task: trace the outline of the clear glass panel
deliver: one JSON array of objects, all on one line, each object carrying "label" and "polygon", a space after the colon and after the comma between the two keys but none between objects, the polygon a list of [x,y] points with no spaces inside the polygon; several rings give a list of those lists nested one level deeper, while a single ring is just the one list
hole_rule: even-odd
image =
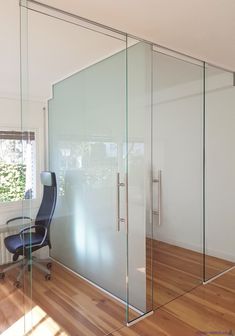
[{"label": "clear glass panel", "polygon": [[153,51],[153,109],[152,140],[152,153],[153,159],[152,172],[153,182],[152,186],[153,206],[153,265],[154,291],[154,308],[161,306],[190,290],[202,282],[203,263],[202,244],[202,232],[203,178],[203,127],[203,67],[198,64],[191,63],[187,60],[181,60],[177,54],[170,56],[160,52]]},{"label": "clear glass panel", "polygon": [[[127,157],[126,124],[127,109],[126,98],[126,37],[91,25],[87,26],[73,16],[63,14],[52,9],[28,1],[28,46],[28,104],[23,110],[23,124],[25,129],[35,131],[36,137],[36,198],[31,200],[31,214],[35,218],[42,196],[42,189],[39,178],[41,171],[47,169],[55,172],[57,180],[57,203],[50,230],[51,250],[47,247],[37,251],[37,257],[42,258],[51,256],[53,264],[51,285],[56,284],[57,291],[50,290],[44,298],[47,304],[42,304],[42,297],[38,290],[38,282],[47,291],[51,284],[45,283],[43,272],[33,269],[33,283],[32,294],[35,305],[62,327],[67,328],[71,318],[66,309],[68,302],[63,298],[68,295],[65,282],[70,280],[74,285],[73,300],[69,305],[83,315],[84,310],[90,317],[98,334],[101,328],[106,334],[122,326],[126,319],[127,284],[126,277],[127,273],[126,180]],[[64,314],[63,322],[50,305],[55,295]],[[91,286],[82,277],[122,300],[121,303]],[[102,327],[96,319],[98,313],[103,318]],[[119,173],[120,185],[116,185]],[[79,331],[79,322],[74,324]],[[126,220],[118,222],[118,218]]]},{"label": "clear glass panel", "polygon": [[[15,335],[24,336],[26,329],[26,323],[25,314],[31,310],[31,300],[27,296],[27,290],[24,284],[24,273],[20,280],[20,288],[15,287],[16,281],[19,274],[19,263],[14,263],[15,259],[10,246],[15,235],[19,233],[25,222],[21,217],[25,199],[26,175],[26,163],[24,159],[27,145],[25,140],[26,138],[22,131],[21,106],[20,65],[19,59],[20,51],[19,35],[20,19],[18,1],[12,1],[2,4],[0,14],[0,25],[1,57],[0,72],[1,76],[0,91],[0,245],[1,249],[0,260],[0,297],[1,301],[0,310],[0,335]],[[17,261],[20,261],[22,257],[20,256]]]},{"label": "clear glass panel", "polygon": [[228,72],[212,66],[206,65],[205,74],[205,240],[206,244],[205,249],[205,281],[221,273],[235,265],[234,238],[231,233],[234,232],[234,223],[235,209],[234,205],[235,197],[235,159],[234,148],[235,134],[234,130],[235,120],[235,90],[233,73]]},{"label": "clear glass panel", "polygon": [[[22,1],[22,6],[20,6],[20,72],[21,106],[21,120],[22,142],[22,156],[24,171],[24,199],[22,203],[22,210],[21,229],[24,229],[34,224],[34,220],[37,212],[39,201],[39,192],[38,188],[39,182],[39,167],[38,148],[39,144],[38,133],[38,129],[41,125],[39,121],[38,110],[37,108],[38,102],[33,101],[29,94],[29,89],[28,46],[28,18],[27,1]],[[16,279],[20,287],[23,286],[25,304],[25,318],[24,325],[25,333],[29,332],[33,326],[33,317],[35,309],[35,304],[33,301],[32,292],[33,270],[31,266],[32,264],[32,255],[31,240],[32,242],[31,230],[26,230],[21,234],[21,238],[23,241],[24,260],[22,270],[21,268],[22,275]],[[24,243],[28,240],[29,245]]]},{"label": "clear glass panel", "polygon": [[151,105],[151,82],[152,60],[152,45],[129,38],[128,43],[127,55],[128,63],[128,292],[129,314],[129,321],[134,319],[152,310],[152,283],[151,242],[152,235],[151,194],[151,114],[152,110]]}]

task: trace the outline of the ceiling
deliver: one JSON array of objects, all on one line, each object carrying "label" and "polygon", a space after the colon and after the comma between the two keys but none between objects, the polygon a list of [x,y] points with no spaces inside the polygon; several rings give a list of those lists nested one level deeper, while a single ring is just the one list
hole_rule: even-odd
[{"label": "ceiling", "polygon": [[[41,0],[50,5],[98,22],[173,49],[235,71],[235,0],[117,0]],[[29,89],[31,98],[41,100],[51,96],[51,84],[124,48],[126,43],[86,30],[80,29],[76,26],[45,16],[30,11],[29,18],[28,50],[29,54]],[[9,0],[2,3],[0,14],[0,44],[1,48],[0,59],[0,96],[19,96],[20,90],[19,84],[20,72],[19,10],[18,0]],[[172,81],[173,72],[171,70],[169,75]],[[178,82],[179,78],[176,72],[175,77]]]},{"label": "ceiling", "polygon": [[148,40],[195,57],[215,64],[222,67],[235,71],[235,0],[117,0],[41,0],[47,4],[74,13],[81,16]]}]

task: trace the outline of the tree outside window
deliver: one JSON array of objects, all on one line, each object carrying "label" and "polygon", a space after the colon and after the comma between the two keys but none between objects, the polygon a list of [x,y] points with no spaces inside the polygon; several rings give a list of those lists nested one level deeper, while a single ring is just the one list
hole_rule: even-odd
[{"label": "tree outside window", "polygon": [[7,131],[0,131],[0,202],[6,202],[19,201],[19,200],[35,198],[35,133],[33,132]]}]

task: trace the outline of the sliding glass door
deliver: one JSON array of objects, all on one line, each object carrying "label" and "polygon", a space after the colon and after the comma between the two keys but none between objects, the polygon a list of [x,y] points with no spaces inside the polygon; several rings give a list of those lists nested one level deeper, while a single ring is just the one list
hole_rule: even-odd
[{"label": "sliding glass door", "polygon": [[175,53],[170,53],[163,49],[157,48],[148,43],[142,42],[129,38],[127,51],[128,61],[128,211],[129,218],[128,225],[129,232],[128,239],[129,244],[128,257],[128,287],[129,301],[136,309],[136,313],[138,317],[171,301],[198,286],[203,280],[203,111],[203,64]]},{"label": "sliding glass door", "polygon": [[203,263],[203,144],[203,65],[199,62],[195,62],[189,58],[180,56],[176,53],[171,53],[159,48],[154,48],[153,53],[153,106],[152,129],[152,192],[153,214],[153,266],[154,296],[154,309],[161,306],[192,289],[202,283]]},{"label": "sliding glass door", "polygon": [[234,233],[234,225],[235,209],[234,205],[235,199],[235,156],[234,151],[235,135],[234,131],[235,123],[235,91],[234,74],[213,66],[206,65],[205,70],[205,266],[205,281],[217,276],[226,271],[235,265],[234,242],[233,231]]}]

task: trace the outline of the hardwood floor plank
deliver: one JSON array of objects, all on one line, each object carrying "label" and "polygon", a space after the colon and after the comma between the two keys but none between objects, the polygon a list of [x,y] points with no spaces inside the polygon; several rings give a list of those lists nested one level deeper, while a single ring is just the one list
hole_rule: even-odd
[{"label": "hardwood floor plank", "polygon": [[175,317],[188,324],[196,329],[206,331],[216,331],[227,330],[231,329],[235,330],[235,321],[234,317],[229,314],[225,314],[225,311],[222,312],[215,309],[214,305],[207,304],[205,300],[200,302],[198,300],[194,300],[187,294],[168,304],[162,309],[171,314]]},{"label": "hardwood floor plank", "polygon": [[[70,272],[55,264],[53,268],[53,277],[51,281],[47,282],[43,279],[39,284],[36,279],[40,278],[40,273],[34,272],[33,277],[33,298],[34,302],[40,304],[43,308],[53,319],[57,320],[57,312],[55,313],[51,310],[51,306],[57,307],[63,317],[63,328],[72,334],[76,334],[75,328],[80,331],[84,330],[85,335],[103,335],[108,334],[111,330],[116,330],[123,326],[125,314],[125,307],[117,301],[113,299],[109,296]],[[42,297],[44,297],[44,304],[42,301]],[[68,330],[68,324],[70,324],[70,328]]]},{"label": "hardwood floor plank", "polygon": [[[148,280],[147,285],[151,287],[153,283],[154,289],[153,291],[154,295],[154,309],[166,304],[185,293],[197,287],[202,283],[203,275],[203,255],[194,251],[177,246],[172,245],[160,241],[147,239],[147,268]],[[212,276],[220,274],[223,271],[234,266],[233,262],[209,256],[206,256],[206,272],[207,276]],[[151,288],[147,288],[147,303],[148,307],[151,300]],[[154,279],[152,283],[150,279],[151,271],[153,272]],[[151,254],[149,250],[150,246],[154,247]],[[151,256],[153,256],[153,262],[151,262]]]},{"label": "hardwood floor plank", "polygon": [[[202,274],[202,256],[196,252],[161,242],[147,242],[148,248],[153,243],[154,299],[155,307],[162,306],[151,316],[129,328],[125,327],[125,306],[102,291],[90,284],[55,262],[53,262],[52,281],[45,281],[43,274],[34,268],[32,274],[33,283],[31,288],[30,277],[26,272],[24,287],[25,294],[20,290],[13,287],[12,283],[16,277],[13,271],[8,274],[4,282],[0,282],[0,332],[5,331],[12,324],[16,322],[28,311],[32,310],[36,323],[33,330],[27,333],[27,336],[42,336],[44,328],[48,328],[50,336],[103,336],[109,334],[115,336],[187,336],[195,335],[200,331],[210,331],[235,330],[235,269],[205,286],[200,285]],[[234,264],[212,256],[208,270],[212,273],[226,267],[234,266]],[[151,279],[150,275],[151,269],[150,251],[147,249],[147,304],[151,304]],[[36,319],[39,310],[43,313],[43,317]],[[33,294],[33,303],[29,298],[31,290]],[[131,318],[136,317],[136,313],[131,312]]]}]

